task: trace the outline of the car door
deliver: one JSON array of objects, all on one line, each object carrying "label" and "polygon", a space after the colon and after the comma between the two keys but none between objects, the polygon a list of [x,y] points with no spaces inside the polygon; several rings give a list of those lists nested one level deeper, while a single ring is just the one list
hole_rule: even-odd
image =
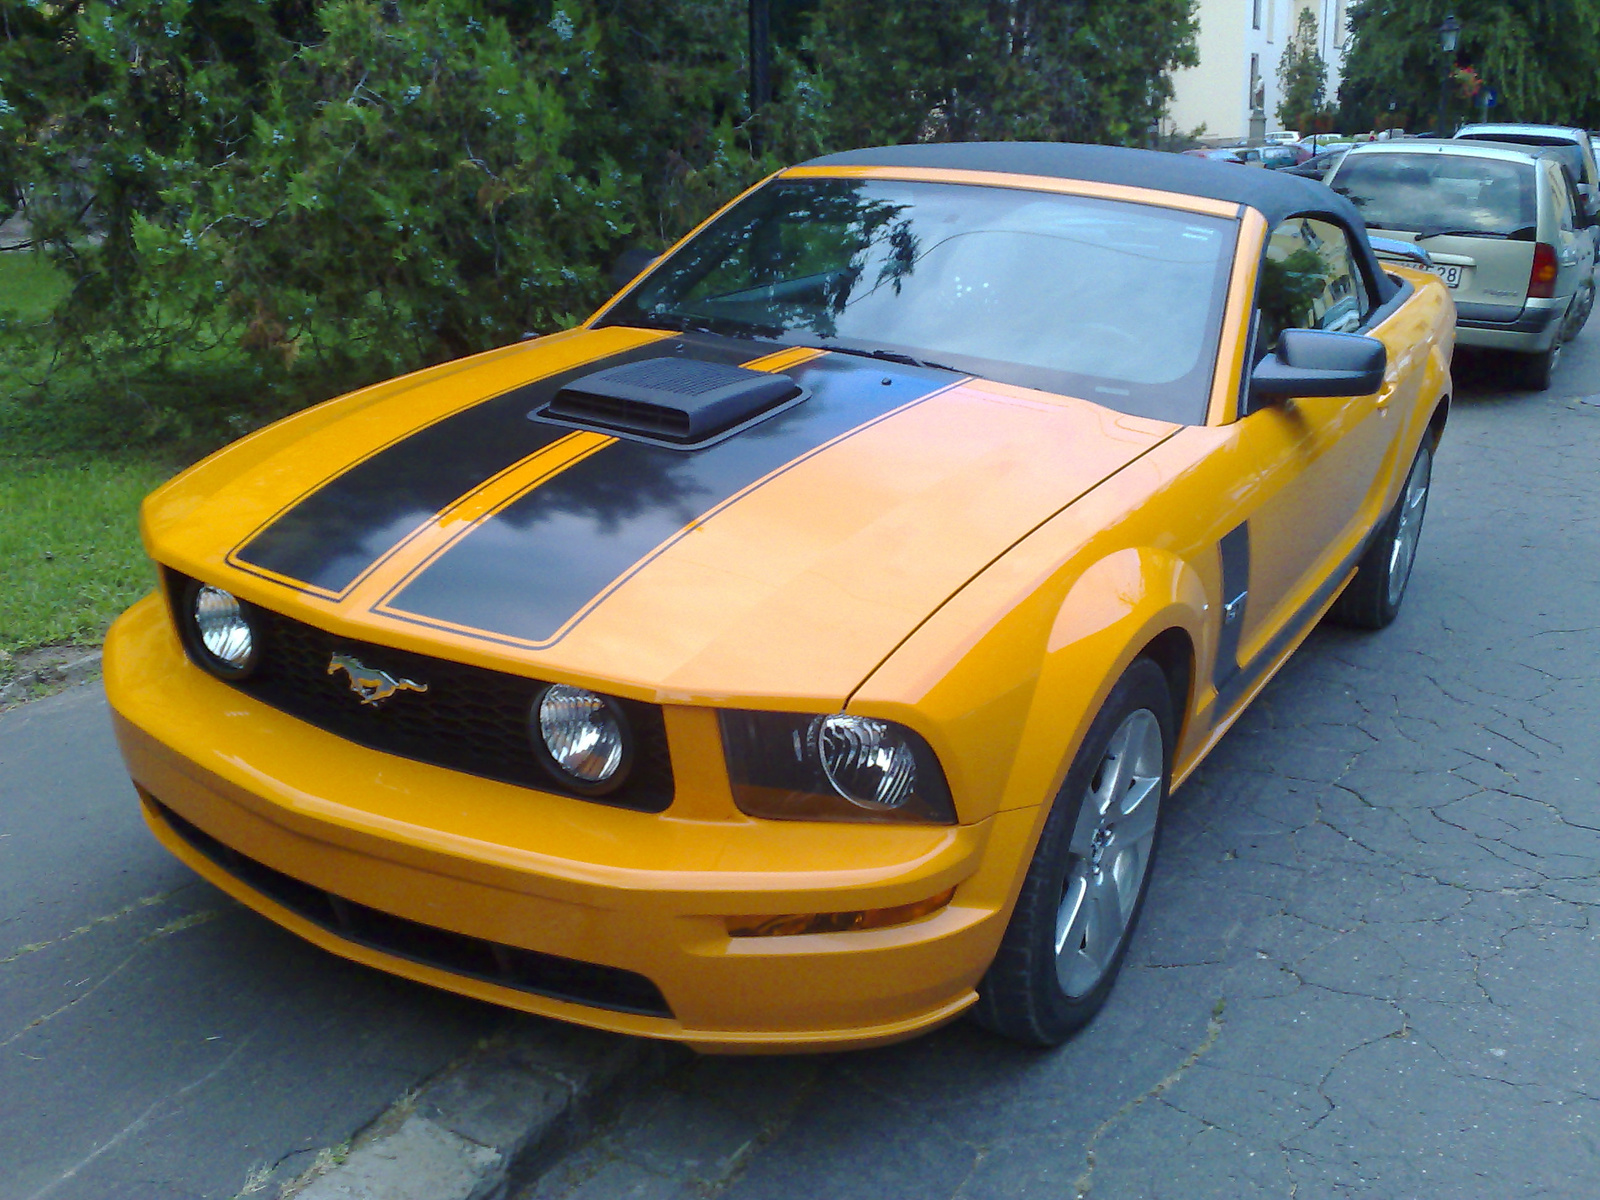
[{"label": "car door", "polygon": [[1588,219],[1582,216],[1581,203],[1571,178],[1562,166],[1553,159],[1544,159],[1539,166],[1546,175],[1553,203],[1555,247],[1559,272],[1555,294],[1561,297],[1573,296],[1592,275],[1595,251],[1594,240]]},{"label": "car door", "polygon": [[1593,147],[1588,138],[1579,131],[1578,143],[1582,158],[1581,178],[1576,179],[1576,210],[1584,217],[1579,223],[1581,228],[1600,215],[1600,166],[1596,160]]},{"label": "car door", "polygon": [[1351,249],[1352,237],[1341,225],[1317,216],[1296,216],[1271,231],[1261,268],[1256,304],[1253,364],[1274,349],[1282,329],[1294,327],[1374,334],[1389,345],[1390,363],[1383,388],[1368,396],[1302,398],[1261,406],[1239,418],[1237,432],[1245,461],[1254,465],[1253,496],[1245,523],[1228,534],[1223,543],[1224,610],[1217,671],[1219,691],[1232,673],[1273,649],[1273,642],[1299,628],[1350,568],[1375,517],[1401,422],[1390,417],[1390,406],[1409,374],[1403,334],[1371,324],[1377,310],[1374,288]]}]

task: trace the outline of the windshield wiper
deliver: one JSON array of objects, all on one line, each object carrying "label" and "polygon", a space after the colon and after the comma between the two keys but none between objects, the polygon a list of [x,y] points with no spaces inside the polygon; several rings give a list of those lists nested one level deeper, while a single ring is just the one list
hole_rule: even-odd
[{"label": "windshield wiper", "polygon": [[865,350],[845,350],[846,353],[862,354],[874,358],[906,365],[963,373],[948,365],[898,352],[881,349]]},{"label": "windshield wiper", "polygon": [[869,348],[851,347],[829,342],[815,348],[913,366],[949,371],[962,374],[969,373],[952,366],[898,352],[880,348]]},{"label": "windshield wiper", "polygon": [[649,327],[666,329],[683,333],[698,333],[739,338],[751,338],[774,337],[783,331],[778,326],[759,326],[752,323],[729,318],[671,313],[645,313],[635,319]]},{"label": "windshield wiper", "polygon": [[1466,236],[1501,239],[1508,239],[1511,235],[1507,233],[1477,229],[1426,229],[1417,233],[1414,240],[1418,242],[1429,239],[1442,236]]}]

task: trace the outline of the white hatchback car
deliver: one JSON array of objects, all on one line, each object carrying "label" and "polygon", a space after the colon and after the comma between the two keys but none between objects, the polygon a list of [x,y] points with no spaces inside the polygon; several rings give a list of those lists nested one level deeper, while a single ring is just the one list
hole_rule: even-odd
[{"label": "white hatchback car", "polygon": [[1600,215],[1600,166],[1589,133],[1581,128],[1519,123],[1480,123],[1462,126],[1454,135],[1454,139],[1484,141],[1528,146],[1553,148],[1560,160],[1574,179],[1586,213],[1592,218]]},{"label": "white hatchback car", "polygon": [[1571,178],[1553,149],[1469,140],[1415,140],[1356,145],[1324,181],[1360,209],[1372,236],[1410,242],[1427,251],[1456,301],[1458,344],[1514,351],[1524,356],[1527,384],[1537,391],[1548,388],[1563,345],[1583,327],[1593,306],[1595,252],[1590,223]]}]

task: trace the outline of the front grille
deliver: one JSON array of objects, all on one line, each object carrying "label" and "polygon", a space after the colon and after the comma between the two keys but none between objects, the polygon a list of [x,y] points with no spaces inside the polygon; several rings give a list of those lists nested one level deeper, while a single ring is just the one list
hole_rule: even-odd
[{"label": "front grille", "polygon": [[365,906],[290,877],[219,842],[145,792],[143,797],[180,838],[220,869],[304,919],[347,940],[393,956],[509,988],[594,1007],[669,1019],[674,1015],[656,985],[638,973],[511,946],[441,929]]},{"label": "front grille", "polygon": [[[566,788],[535,759],[527,720],[533,703],[545,682],[342,637],[250,604],[250,621],[261,643],[256,668],[249,677],[227,683],[277,709],[365,747],[495,780],[650,813],[668,809],[673,797],[673,778],[662,711],[657,705],[617,697],[634,734],[634,762],[628,778],[616,791],[598,797]],[[379,704],[363,704],[344,673],[328,673],[334,654],[351,655],[365,665],[427,686],[426,692],[400,690]],[[173,573],[168,593],[176,598],[185,594],[185,577]]]}]

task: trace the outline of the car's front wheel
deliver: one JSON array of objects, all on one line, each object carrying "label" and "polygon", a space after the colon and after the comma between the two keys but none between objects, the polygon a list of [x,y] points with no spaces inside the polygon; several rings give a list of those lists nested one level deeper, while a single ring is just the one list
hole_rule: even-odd
[{"label": "car's front wheel", "polygon": [[1061,1043],[1091,1020],[1111,992],[1144,900],[1159,839],[1162,810],[1168,792],[1175,721],[1165,673],[1153,661],[1141,657],[1121,676],[1093,723],[1053,803],[1000,949],[979,987],[975,1019],[992,1031],[1027,1044],[1049,1046]]},{"label": "car's front wheel", "polygon": [[1381,526],[1361,560],[1356,575],[1336,602],[1331,614],[1339,623],[1366,629],[1381,629],[1392,622],[1400,610],[1415,560],[1431,481],[1432,438],[1425,434],[1395,507]]}]

